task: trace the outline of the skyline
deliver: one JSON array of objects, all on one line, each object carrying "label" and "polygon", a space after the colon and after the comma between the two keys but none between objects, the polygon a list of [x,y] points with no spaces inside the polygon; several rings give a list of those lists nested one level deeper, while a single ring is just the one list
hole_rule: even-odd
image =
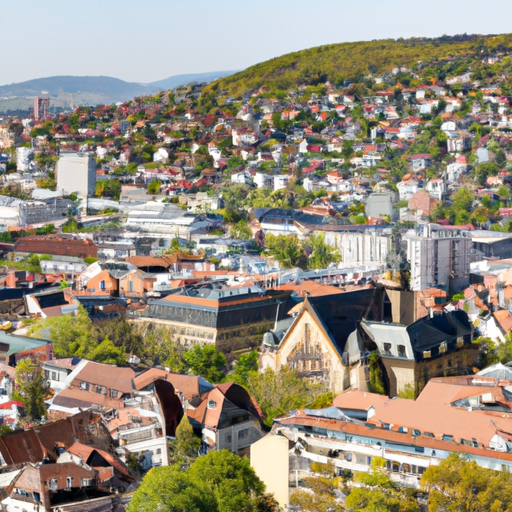
[{"label": "skyline", "polygon": [[363,0],[356,4],[345,1],[319,0],[313,5],[305,0],[260,0],[257,5],[236,3],[232,0],[218,0],[214,4],[205,0],[196,0],[193,5],[175,0],[150,0],[142,4],[136,0],[120,0],[77,2],[53,0],[43,5],[35,0],[20,0],[12,4],[5,0],[0,3],[4,17],[14,21],[4,25],[4,38],[12,43],[3,56],[3,68],[0,74],[0,86],[43,77],[66,75],[83,76],[110,76],[130,82],[147,83],[182,74],[244,69],[252,65],[287,53],[325,44],[388,38],[429,37],[467,33],[496,34],[509,32],[508,15],[512,14],[512,4],[504,0],[497,0],[486,13],[476,1],[433,0],[420,10],[413,10],[405,0],[390,0],[384,8],[379,0]]}]

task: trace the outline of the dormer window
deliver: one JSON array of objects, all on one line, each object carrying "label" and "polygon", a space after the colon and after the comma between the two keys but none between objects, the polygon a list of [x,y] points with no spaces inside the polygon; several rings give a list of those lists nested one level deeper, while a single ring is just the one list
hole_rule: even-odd
[{"label": "dormer window", "polygon": [[217,404],[216,403],[214,400],[208,400],[208,401],[207,405],[208,409],[215,409]]}]

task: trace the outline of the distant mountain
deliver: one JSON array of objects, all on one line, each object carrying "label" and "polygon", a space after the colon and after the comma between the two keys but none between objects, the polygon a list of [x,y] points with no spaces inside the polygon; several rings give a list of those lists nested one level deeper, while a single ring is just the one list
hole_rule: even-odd
[{"label": "distant mountain", "polygon": [[159,81],[146,84],[141,83],[127,82],[116,78],[104,76],[57,76],[42,78],[0,86],[0,112],[14,109],[28,110],[32,103],[32,98],[36,96],[48,96],[52,99],[51,104],[56,107],[73,108],[74,106],[86,104],[90,105],[107,104],[130,100],[137,96],[146,95],[173,88],[193,82],[209,82],[227,76],[236,71],[221,71],[204,73],[176,75]]},{"label": "distant mountain", "polygon": [[239,70],[234,70],[232,71],[220,71],[204,73],[190,74],[175,75],[165,79],[149,83],[148,86],[153,86],[161,90],[166,90],[175,88],[181,85],[185,85],[194,82],[210,82],[230,75],[237,72]]}]

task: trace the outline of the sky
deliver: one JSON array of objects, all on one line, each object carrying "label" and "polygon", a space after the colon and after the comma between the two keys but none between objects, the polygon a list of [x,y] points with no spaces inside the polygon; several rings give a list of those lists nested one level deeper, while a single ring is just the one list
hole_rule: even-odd
[{"label": "sky", "polygon": [[249,66],[290,52],[321,45],[342,42],[418,36],[431,37],[466,33],[493,34],[511,32],[512,0],[496,0],[490,3],[474,0],[252,0],[0,0],[2,51],[0,61],[0,85],[56,75],[110,76],[129,81],[147,83],[180,74],[243,69]]}]

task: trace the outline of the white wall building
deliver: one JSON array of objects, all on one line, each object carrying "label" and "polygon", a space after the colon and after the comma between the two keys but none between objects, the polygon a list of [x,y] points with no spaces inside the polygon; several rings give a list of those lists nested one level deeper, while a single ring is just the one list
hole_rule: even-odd
[{"label": "white wall building", "polygon": [[86,197],[94,194],[96,181],[96,167],[94,158],[87,156],[81,156],[75,153],[61,155],[59,159],[56,170],[57,188],[63,195],[68,195],[74,193],[81,197]]},{"label": "white wall building", "polygon": [[433,287],[443,287],[448,289],[452,292],[457,292],[469,286],[471,238],[468,231],[449,229],[433,224],[426,224],[408,232],[404,237],[407,244],[407,257],[411,265],[411,290],[417,291]]}]

